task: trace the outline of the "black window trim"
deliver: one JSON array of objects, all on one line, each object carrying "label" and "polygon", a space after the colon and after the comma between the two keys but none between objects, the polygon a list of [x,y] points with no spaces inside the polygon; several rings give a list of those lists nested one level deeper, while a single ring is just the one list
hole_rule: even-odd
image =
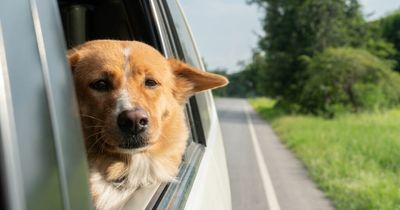
[{"label": "black window trim", "polygon": [[[196,138],[196,142],[190,141],[185,151],[184,160],[179,168],[178,181],[161,185],[146,208],[147,209],[183,209],[186,204],[186,202],[192,187],[205,151],[205,137],[201,122],[196,100],[196,97],[191,97],[187,106],[189,116],[190,126],[195,135],[193,138]],[[151,11],[155,20],[158,21],[168,22],[170,29],[172,29],[172,34],[163,34],[163,31],[160,23],[157,23],[157,31],[159,36],[164,38],[164,44],[169,43],[174,46],[169,47],[175,51],[170,53],[173,55],[163,54],[167,56],[175,56],[180,59],[184,60],[184,55],[181,48],[179,40],[174,26],[169,12],[163,0],[148,0],[152,6]],[[171,30],[163,30],[169,33],[171,33]],[[165,45],[165,49],[169,49]],[[182,52],[180,56],[178,52]],[[203,136],[201,138],[199,134]]]},{"label": "black window trim", "polygon": [[[168,36],[171,40],[169,41],[173,44],[176,51],[175,57],[181,59],[181,60],[186,61],[185,53],[183,51],[181,42],[179,38],[177,30],[174,25],[174,21],[169,8],[167,1],[159,0],[159,6],[163,14],[163,18],[164,22],[170,26],[168,32],[169,32]],[[206,139],[202,121],[201,120],[199,108],[197,102],[196,96],[192,96],[189,100],[189,102],[187,106],[189,110],[189,119],[191,123],[192,127],[191,128],[194,135],[195,141],[206,146]],[[180,12],[179,10],[175,12]],[[198,58],[197,56],[196,54],[196,58]]]},{"label": "black window trim", "polygon": [[160,38],[160,43],[161,49],[159,49],[164,55],[164,56],[168,57],[172,56],[168,51],[166,45],[165,47],[166,40],[161,31],[162,26],[161,28],[160,22],[162,18],[158,13],[156,7],[155,3],[153,0],[149,0],[147,1],[145,0],[141,2],[143,2],[149,6],[147,10],[151,12],[153,19],[153,25],[155,26],[155,30],[158,35],[159,40]]}]

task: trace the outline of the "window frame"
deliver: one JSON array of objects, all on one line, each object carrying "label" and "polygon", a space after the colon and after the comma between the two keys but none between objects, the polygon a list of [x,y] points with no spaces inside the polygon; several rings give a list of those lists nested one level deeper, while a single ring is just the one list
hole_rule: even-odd
[{"label": "window frame", "polygon": [[[188,122],[191,132],[192,137],[187,146],[179,172],[177,177],[179,181],[170,183],[161,184],[158,188],[156,192],[152,197],[146,208],[147,209],[183,208],[185,206],[187,199],[192,187],[206,148],[205,147],[206,139],[201,116],[197,100],[197,96],[192,96],[186,106]],[[128,20],[128,24],[133,24],[136,20],[135,12],[139,12],[144,16],[141,20],[145,22],[142,27],[151,38],[147,39],[146,43],[151,45],[157,49],[168,58],[173,57],[186,61],[186,56],[182,48],[178,33],[175,27],[173,18],[171,13],[176,12],[183,13],[180,11],[170,11],[168,5],[161,0],[139,0],[136,2],[125,0],[120,0],[124,6],[124,11],[127,15]],[[130,25],[130,31],[135,31],[136,25]],[[200,68],[201,61],[197,60],[198,63],[196,67]],[[132,38],[136,39],[136,34],[131,34]],[[191,55],[198,60],[198,55]],[[140,4],[141,8],[133,8]],[[191,36],[190,32],[187,36]]]},{"label": "window frame", "polygon": [[[206,149],[205,144],[206,141],[202,123],[198,109],[196,97],[192,96],[187,104],[188,115],[190,124],[189,124],[193,137],[196,140],[189,142],[185,151],[184,160],[179,169],[178,178],[178,182],[174,182],[161,185],[146,208],[147,209],[155,209],[159,210],[166,209],[182,209],[185,205],[198,171],[201,162]],[[159,24],[158,32],[160,37],[164,37],[166,43],[173,45],[167,48],[176,50],[169,53],[174,57],[185,61],[185,57],[181,45],[171,14],[171,12],[163,0],[148,0],[151,2],[153,15],[156,16],[158,21],[163,21]],[[164,28],[162,27],[168,26],[170,30]]]},{"label": "window frame", "polygon": [[[181,6],[177,0],[167,0],[161,1],[159,0],[160,4],[162,4],[169,22],[174,25],[173,30],[173,36],[175,36],[175,42],[181,49],[181,55],[180,59],[184,60],[189,64],[203,71],[205,70],[202,60],[195,43],[194,38],[187,20],[185,16]],[[211,101],[211,96],[210,91],[206,91],[197,93],[192,97],[190,98],[189,102],[193,116],[196,132],[198,134],[198,142],[206,146],[207,144],[207,137],[210,131],[211,121],[210,115],[211,111],[210,105]]]}]

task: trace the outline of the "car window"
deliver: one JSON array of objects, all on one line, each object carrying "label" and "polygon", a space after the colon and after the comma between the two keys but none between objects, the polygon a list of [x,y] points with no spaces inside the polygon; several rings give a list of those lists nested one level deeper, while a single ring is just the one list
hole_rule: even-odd
[{"label": "car window", "polygon": [[[196,99],[196,97],[191,97],[187,106],[187,118],[190,125],[193,141],[189,141],[177,178],[180,182],[173,182],[161,187],[157,193],[161,196],[155,196],[146,209],[182,209],[185,205],[198,170],[205,150],[205,135],[203,130],[202,123],[198,110]],[[156,15],[160,24],[160,32],[166,45],[171,45],[166,48],[172,50],[168,54],[171,56],[187,62],[187,63],[192,64],[186,60],[180,39],[170,14],[174,12],[181,12],[179,11],[170,11],[163,1],[153,1],[155,15]],[[185,36],[190,36],[190,34],[186,34]]]},{"label": "car window", "polygon": [[[59,7],[61,12],[64,31],[68,47],[71,48],[86,41],[96,39],[106,39],[135,40],[144,42],[151,45],[157,49],[167,57],[175,57],[185,61],[197,67],[200,65],[193,50],[185,49],[179,40],[181,34],[177,33],[171,17],[167,15],[167,9],[162,7],[165,6],[159,2],[145,1],[137,1],[109,0],[99,1],[93,0],[69,1],[59,0]],[[167,206],[172,207],[178,207],[184,205],[186,196],[194,179],[205,148],[200,143],[205,142],[203,129],[197,105],[196,98],[192,97],[186,107],[186,119],[191,131],[190,139],[178,175],[179,183],[173,183],[161,185],[151,201],[148,208],[162,209]],[[185,35],[184,39],[191,42],[190,35]],[[185,58],[193,58],[189,60]]]},{"label": "car window", "polygon": [[[160,4],[162,4],[169,22],[173,25],[172,30],[173,35],[175,38],[175,42],[179,47],[181,49],[179,53],[180,58],[184,60],[191,65],[200,69],[204,70],[204,68],[199,54],[194,43],[193,37],[185,16],[180,6],[178,1],[174,0],[165,0],[167,1],[160,0]],[[191,112],[198,126],[196,126],[198,138],[202,144],[206,144],[206,140],[205,136],[207,136],[209,132],[211,123],[210,114],[210,95],[209,91],[207,91],[202,93],[198,93],[190,99],[191,108]]]}]

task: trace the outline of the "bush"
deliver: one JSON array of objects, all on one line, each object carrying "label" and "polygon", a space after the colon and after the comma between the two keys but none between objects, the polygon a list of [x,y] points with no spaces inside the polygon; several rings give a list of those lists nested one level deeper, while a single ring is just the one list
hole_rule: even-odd
[{"label": "bush", "polygon": [[356,112],[363,110],[381,109],[398,105],[400,101],[400,78],[399,74],[393,71],[388,63],[371,54],[367,50],[348,48],[330,48],[308,60],[307,69],[306,73],[308,80],[305,85],[301,95],[300,103],[302,110],[316,114],[322,114],[332,116],[336,113],[349,111]]}]

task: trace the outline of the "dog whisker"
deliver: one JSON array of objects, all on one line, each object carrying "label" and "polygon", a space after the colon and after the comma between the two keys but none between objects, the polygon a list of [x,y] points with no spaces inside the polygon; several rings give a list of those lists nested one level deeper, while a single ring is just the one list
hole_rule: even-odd
[{"label": "dog whisker", "polygon": [[106,126],[100,125],[96,125],[94,126],[86,126],[82,128],[103,128]]},{"label": "dog whisker", "polygon": [[[101,136],[94,141],[90,147],[89,149],[88,147],[88,152],[89,152],[93,149],[94,149],[97,144],[100,143],[101,140],[104,139],[105,136],[103,135]],[[100,144],[100,149],[102,149],[104,145],[104,143]]]},{"label": "dog whisker", "polygon": [[104,121],[97,118],[93,116],[84,114],[82,114],[79,116],[90,118],[96,120],[97,120],[104,123]]},{"label": "dog whisker", "polygon": [[[167,60],[159,53],[148,45],[138,42],[98,40],[80,46],[68,52],[68,56],[73,67],[82,64],[93,74],[77,74],[73,71],[76,86],[79,109],[88,161],[90,169],[90,182],[93,201],[95,210],[121,209],[126,201],[138,188],[154,183],[173,181],[178,171],[187,141],[188,127],[185,122],[183,101],[191,94],[195,92],[220,86],[227,83],[226,79],[206,72],[199,74],[197,69],[178,60],[171,59]],[[147,90],[157,86],[158,92],[154,97],[147,97]],[[153,75],[144,79],[133,74]],[[172,85],[158,85],[158,80],[164,81]],[[79,56],[81,49],[85,51],[85,56]],[[159,106],[158,100],[163,100],[165,105]],[[146,91],[138,85],[129,84],[144,84]],[[108,62],[98,62],[98,58],[102,58]],[[124,69],[108,67],[110,66],[120,66]],[[122,177],[118,180],[112,182],[115,177]],[[167,70],[160,72],[159,67]],[[111,165],[118,161],[118,165]],[[90,90],[90,94],[79,94],[86,93]],[[164,109],[168,108],[168,114]],[[183,74],[183,78],[178,75]],[[85,84],[90,81],[90,85]]]},{"label": "dog whisker", "polygon": [[96,132],[86,137],[87,139],[91,139],[90,138],[99,134],[101,134],[105,132],[102,130],[98,131],[100,132]]},{"label": "dog whisker", "polygon": [[105,145],[106,145],[104,141],[99,147],[101,147],[98,149],[100,149],[99,153],[104,153],[105,149]]},{"label": "dog whisker", "polygon": [[99,136],[101,137],[96,138],[92,144],[95,145],[99,143],[101,139],[102,140],[104,137],[104,135]]}]

